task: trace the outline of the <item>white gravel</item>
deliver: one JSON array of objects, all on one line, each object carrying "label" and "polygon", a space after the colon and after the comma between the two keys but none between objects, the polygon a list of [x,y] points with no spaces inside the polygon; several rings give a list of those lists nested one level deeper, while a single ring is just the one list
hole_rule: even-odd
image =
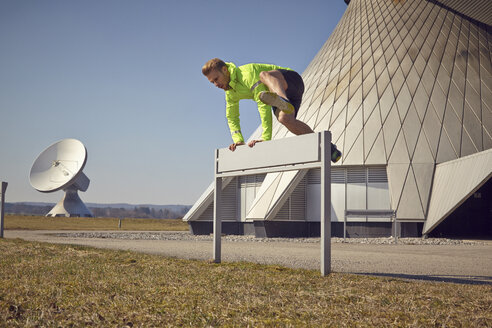
[{"label": "white gravel", "polygon": [[[87,232],[57,233],[52,235],[57,237],[72,238],[90,238],[113,239],[136,240],[173,240],[196,241],[212,241],[213,235],[194,235],[187,232],[131,232],[124,231],[120,232]],[[321,238],[260,238],[250,235],[223,235],[222,240],[230,242],[251,242],[268,243],[281,242],[304,243],[319,243]],[[477,241],[440,238],[399,238],[398,243],[404,245],[483,245],[485,242]],[[342,238],[332,237],[331,239],[332,243],[367,244],[377,245],[394,244],[395,242],[394,237],[378,238],[346,238],[346,241]]]}]

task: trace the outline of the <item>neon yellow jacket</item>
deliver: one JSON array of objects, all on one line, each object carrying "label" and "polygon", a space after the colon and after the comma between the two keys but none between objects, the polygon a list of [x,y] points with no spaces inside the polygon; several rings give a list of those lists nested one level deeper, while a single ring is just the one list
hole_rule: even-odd
[{"label": "neon yellow jacket", "polygon": [[272,139],[272,111],[271,106],[264,104],[259,98],[260,92],[269,90],[264,84],[259,83],[259,72],[280,69],[292,70],[291,69],[274,65],[253,63],[244,65],[238,67],[232,63],[226,63],[230,76],[230,81],[229,86],[232,88],[225,92],[226,102],[226,115],[232,138],[234,143],[241,142],[245,142],[241,132],[239,114],[239,100],[244,99],[252,99],[257,102],[263,130],[261,139],[265,141]]}]

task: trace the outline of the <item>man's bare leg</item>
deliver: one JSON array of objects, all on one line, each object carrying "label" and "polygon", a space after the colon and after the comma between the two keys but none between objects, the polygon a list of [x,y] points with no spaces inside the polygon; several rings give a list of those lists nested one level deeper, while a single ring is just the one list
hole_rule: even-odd
[{"label": "man's bare leg", "polygon": [[281,123],[291,132],[296,135],[300,135],[304,134],[313,133],[314,131],[305,123],[301,121],[296,119],[294,114],[286,114],[286,113],[282,111],[277,109],[275,112],[275,115],[280,123]]},{"label": "man's bare leg", "polygon": [[274,70],[272,71],[265,71],[261,72],[259,76],[261,82],[267,86],[270,91],[274,92],[278,95],[282,97],[287,99],[286,92],[288,85],[284,77],[280,71]]},{"label": "man's bare leg", "polygon": [[[286,91],[288,87],[287,82],[281,72],[275,70],[271,71],[265,71],[260,73],[260,78],[261,82],[265,84],[271,92],[275,92],[279,96],[287,99]],[[308,125],[303,122],[296,119],[294,114],[288,114],[280,110],[276,110],[275,114],[280,123],[287,127],[291,132],[297,135],[305,134],[314,132]]]}]

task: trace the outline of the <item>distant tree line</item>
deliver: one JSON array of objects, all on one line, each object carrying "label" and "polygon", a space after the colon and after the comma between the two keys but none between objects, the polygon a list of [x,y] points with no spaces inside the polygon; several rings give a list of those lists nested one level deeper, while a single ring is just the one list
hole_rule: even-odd
[{"label": "distant tree line", "polygon": [[[185,207],[181,210],[175,211],[165,208],[159,209],[143,206],[136,206],[132,209],[130,208],[100,207],[89,207],[89,208],[95,217],[113,217],[136,218],[175,219],[182,218],[190,207]],[[28,215],[38,215],[42,216],[47,214],[52,209],[54,205],[36,205],[17,203],[5,203],[5,213],[9,214]]]},{"label": "distant tree line", "polygon": [[90,208],[95,217],[115,217],[138,218],[146,218],[169,219],[173,219],[182,218],[185,213],[177,213],[171,210],[167,209],[158,209],[147,207],[135,207],[132,209],[118,208],[106,207],[101,208]]},{"label": "distant tree line", "polygon": [[54,205],[50,206],[51,205],[30,205],[19,203],[5,203],[5,208],[4,210],[6,214],[10,214],[31,215],[45,215],[51,210]]}]

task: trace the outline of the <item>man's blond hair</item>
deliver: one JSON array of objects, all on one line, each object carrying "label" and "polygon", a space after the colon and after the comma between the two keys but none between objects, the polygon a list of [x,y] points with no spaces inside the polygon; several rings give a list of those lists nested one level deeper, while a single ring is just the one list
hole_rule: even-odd
[{"label": "man's blond hair", "polygon": [[218,70],[221,71],[222,67],[226,66],[226,63],[220,59],[218,58],[214,58],[204,63],[206,64],[202,67],[202,71],[203,75],[207,76],[211,72],[214,70]]}]

